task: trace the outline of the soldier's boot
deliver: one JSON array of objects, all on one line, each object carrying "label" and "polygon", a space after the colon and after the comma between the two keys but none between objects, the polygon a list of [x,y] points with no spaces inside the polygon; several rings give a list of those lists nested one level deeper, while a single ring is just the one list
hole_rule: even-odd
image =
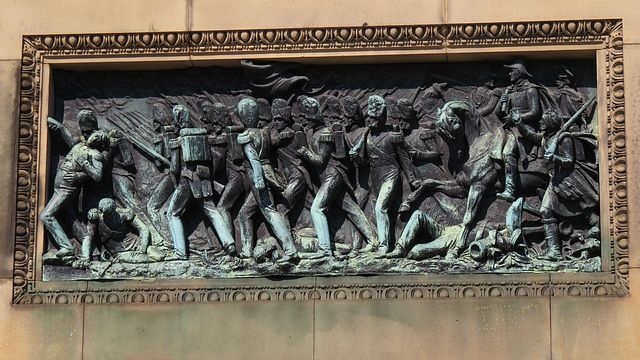
[{"label": "soldier's boot", "polygon": [[406,257],[406,251],[402,246],[398,244],[393,251],[387,254],[386,253],[386,258],[402,258]]},{"label": "soldier's boot", "polygon": [[284,265],[284,264],[293,265],[299,263],[300,259],[300,258],[297,252],[296,253],[290,254],[286,254],[282,257],[277,260],[277,264]]},{"label": "soldier's boot", "polygon": [[74,257],[75,255],[75,251],[73,248],[61,247],[59,251],[55,255],[59,258],[70,257]]},{"label": "soldier's boot", "polygon": [[359,250],[360,253],[364,253],[371,252],[375,250],[375,246],[370,242],[368,242],[364,247]]},{"label": "soldier's boot", "polygon": [[511,202],[515,201],[515,180],[517,169],[517,165],[516,158],[512,156],[506,156],[505,159],[505,188],[503,192],[497,194],[497,197],[506,201]]},{"label": "soldier's boot", "polygon": [[[378,248],[379,242],[377,238],[367,238],[363,237],[361,241],[362,242],[366,242],[366,246],[365,244],[359,251],[359,253],[367,253],[375,251]],[[360,235],[355,235],[358,236]]]},{"label": "soldier's boot", "polygon": [[307,259],[315,260],[329,258],[333,255],[331,253],[324,250],[318,250],[318,251],[308,256]]},{"label": "soldier's boot", "polygon": [[385,258],[388,251],[388,246],[384,245],[380,245],[377,250],[375,254],[374,253],[374,258],[380,259],[381,258]]},{"label": "soldier's boot", "polygon": [[351,233],[351,237],[352,241],[351,242],[350,249],[347,255],[349,258],[353,258],[358,256],[360,254],[359,249],[363,242],[362,238],[357,234],[355,230],[352,229]]},{"label": "soldier's boot", "polygon": [[456,247],[455,247],[445,255],[445,260],[450,261],[456,260],[458,257],[460,252],[460,248]]},{"label": "soldier's boot", "polygon": [[558,227],[558,223],[554,221],[552,222],[543,224],[545,235],[545,239],[547,242],[548,247],[548,251],[546,255],[539,257],[544,260],[554,261],[558,261],[563,260],[561,249]]},{"label": "soldier's boot", "polygon": [[224,247],[226,253],[231,256],[238,256],[237,250],[235,244],[231,243],[233,244],[229,244]]}]

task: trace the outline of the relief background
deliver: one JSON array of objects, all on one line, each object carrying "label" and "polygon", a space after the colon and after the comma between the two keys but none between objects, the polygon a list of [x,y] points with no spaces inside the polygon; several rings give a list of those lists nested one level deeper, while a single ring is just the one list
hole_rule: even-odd
[{"label": "relief background", "polygon": [[[445,0],[415,1],[309,1],[297,3],[253,0],[242,2],[192,0],[176,1],[77,1],[57,2],[1,0],[0,27],[0,122],[0,192],[7,205],[0,210],[0,268],[0,349],[7,359],[184,358],[244,358],[319,359],[349,357],[354,359],[389,358],[490,358],[557,359],[634,358],[640,347],[639,305],[640,275],[640,253],[635,248],[640,223],[635,211],[640,201],[638,164],[640,103],[634,96],[640,88],[640,12],[634,1],[602,2],[591,0],[540,1],[536,2]],[[590,18],[623,18],[624,34],[628,169],[630,252],[630,296],[608,298],[567,297],[452,299],[350,301],[230,302],[217,304],[89,305],[42,307],[11,307],[12,283],[12,264],[16,145],[21,39],[23,34],[159,31],[176,31],[316,26],[461,23],[468,22],[559,20]],[[443,53],[443,60],[454,59],[456,55]]]},{"label": "relief background", "polygon": [[[240,123],[235,107],[238,101],[249,94],[250,84],[240,67],[224,68],[214,66],[171,70],[139,71],[74,71],[54,70],[53,81],[55,104],[51,115],[62,122],[72,134],[80,134],[76,114],[83,108],[95,109],[100,127],[108,130],[119,129],[129,141],[135,164],[132,170],[139,210],[147,212],[147,202],[157,190],[164,175],[134,142],[138,141],[152,148],[154,136],[152,107],[156,104],[185,104],[190,110],[190,117],[195,127],[205,127],[201,104],[204,99],[223,103],[228,109],[235,125]],[[469,258],[446,265],[441,258],[378,260],[363,256],[326,262],[309,260],[291,268],[278,270],[271,261],[257,264],[213,254],[208,267],[198,251],[220,251],[219,238],[206,233],[203,214],[192,201],[182,217],[192,250],[187,265],[164,262],[141,264],[120,263],[110,267],[93,260],[90,270],[73,269],[69,266],[44,265],[43,280],[48,281],[76,279],[183,278],[249,277],[322,275],[388,274],[481,273],[501,272],[514,273],[542,271],[579,272],[600,271],[600,259],[594,254],[587,260],[569,259],[555,263],[537,261],[510,266],[502,264],[491,270],[486,261],[474,262]],[[448,101],[471,101],[471,93],[484,83],[478,77],[484,64],[490,66],[496,74],[496,84],[501,92],[508,84],[508,69],[499,61],[476,62],[351,65],[297,65],[290,73],[309,76],[308,90],[293,89],[285,93],[284,98],[301,93],[312,96],[325,106],[328,96],[351,96],[360,102],[361,111],[366,112],[366,99],[373,94],[382,94],[386,100],[390,127],[399,124],[397,100],[411,99],[423,130],[435,125],[433,110]],[[421,196],[405,214],[398,212],[399,199],[390,209],[392,240],[390,251],[394,248],[413,211],[420,209],[444,226],[460,224],[465,212],[467,198],[456,198],[440,193]],[[527,68],[534,76],[533,81],[546,87],[550,94],[557,94],[555,65],[566,64],[577,77],[577,89],[585,101],[596,96],[595,60],[562,59],[546,61],[527,61]],[[86,212],[104,197],[119,198],[109,190],[116,182],[107,169],[101,182],[85,182],[82,200],[83,214],[68,206],[57,216],[69,230],[72,221],[85,221]],[[428,178],[449,179],[456,168],[451,150],[443,143],[438,160],[428,161],[413,160],[417,178],[424,181]],[[485,225],[504,223],[509,203],[494,197],[491,185],[481,199],[472,233]],[[315,234],[308,209],[314,196],[305,189],[306,205],[295,203],[289,215],[298,246],[303,247],[303,236],[311,230]],[[351,224],[337,205],[333,204],[328,212],[334,241],[350,246],[352,242]],[[48,200],[53,190],[55,170],[69,149],[53,131],[47,133],[50,144],[48,159],[50,172],[47,176]],[[371,219],[375,218],[373,207],[377,194],[374,186],[356,185],[356,192],[365,192],[363,213]],[[242,193],[229,213],[236,220],[235,229],[236,246],[241,249],[240,208],[246,195]],[[426,93],[434,82],[447,84],[434,107],[426,106]],[[269,234],[264,220],[259,215],[253,217],[259,243]],[[545,236],[539,232],[524,236],[532,253]],[[395,198],[406,199],[411,190],[404,178],[399,184]],[[596,105],[585,111],[588,127],[597,126]],[[529,203],[539,207],[540,199],[529,189],[519,191]],[[523,213],[523,227],[541,225],[539,218]],[[172,243],[166,222],[158,229],[166,243]],[[228,186],[223,163],[214,178]],[[572,218],[574,229],[587,224],[580,218]],[[168,199],[158,211],[164,218],[170,204]],[[214,194],[214,202],[221,206],[224,195]],[[487,115],[490,125],[486,131],[495,131],[494,119]],[[301,111],[298,104],[292,104],[294,119]],[[307,164],[311,179],[316,176],[314,169]],[[426,243],[429,235],[422,232],[419,239]],[[441,139],[429,141],[429,146],[437,146]],[[347,170],[356,180],[355,167]],[[271,153],[274,159],[277,146],[272,144]],[[154,224],[147,219],[145,224],[151,228]],[[325,120],[331,111],[325,108]],[[278,167],[278,161],[272,161],[273,167]]]}]

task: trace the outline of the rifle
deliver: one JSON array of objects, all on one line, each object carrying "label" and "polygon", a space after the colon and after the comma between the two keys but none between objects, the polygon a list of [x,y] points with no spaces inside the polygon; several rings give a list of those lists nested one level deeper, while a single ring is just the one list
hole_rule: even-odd
[{"label": "rifle", "polygon": [[[130,136],[124,134],[124,136],[128,141],[148,155],[153,157],[170,167],[171,165],[171,161],[157,152],[152,148],[144,143],[136,140]],[[215,192],[220,194],[224,191],[225,186],[214,180],[212,180],[212,184]]]},{"label": "rifle", "polygon": [[157,152],[153,148],[142,142],[137,140],[130,136],[125,134],[124,137],[132,144],[144,152],[148,155],[160,161],[170,167],[172,162],[162,155]]},{"label": "rifle", "polygon": [[551,139],[547,148],[545,152],[545,161],[549,161],[555,153],[557,148],[559,139],[562,134],[566,132],[569,128],[579,117],[586,109],[589,106],[596,101],[596,97],[593,97],[583,105],[561,128]]}]

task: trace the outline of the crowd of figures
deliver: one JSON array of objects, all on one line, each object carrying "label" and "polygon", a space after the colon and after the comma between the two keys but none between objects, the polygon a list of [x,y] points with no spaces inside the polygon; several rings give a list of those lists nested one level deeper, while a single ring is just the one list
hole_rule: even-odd
[{"label": "crowd of figures", "polygon": [[[210,98],[183,104],[162,99],[151,103],[147,120],[155,132],[150,138],[134,127],[100,129],[96,108],[77,111],[77,134],[55,119],[48,118],[49,131],[69,148],[57,167],[52,196],[40,215],[52,244],[43,258],[44,264],[89,268],[92,261],[134,264],[192,260],[215,266],[217,257],[248,264],[269,262],[285,273],[303,262],[358,261],[369,264],[368,272],[375,272],[376,262],[413,261],[435,258],[443,262],[471,261],[491,269],[497,266],[513,267],[538,261],[581,261],[598,256],[600,243],[597,142],[594,99],[588,99],[575,88],[575,76],[567,66],[556,66],[556,87],[553,91],[537,83],[521,61],[508,65],[510,85],[502,89],[495,87],[496,76],[488,66],[482,67],[481,85],[451,100],[444,94],[456,84],[434,81],[420,92],[420,100],[372,95],[361,97],[294,93],[276,98],[277,89],[296,86],[297,77],[270,79],[269,69],[244,62],[245,72],[256,88],[268,92],[262,99],[257,91],[240,95],[232,107]],[[96,183],[107,187],[88,209],[84,205]],[[202,213],[206,219],[195,228],[187,223]],[[199,244],[189,236],[196,231],[205,239]]]}]

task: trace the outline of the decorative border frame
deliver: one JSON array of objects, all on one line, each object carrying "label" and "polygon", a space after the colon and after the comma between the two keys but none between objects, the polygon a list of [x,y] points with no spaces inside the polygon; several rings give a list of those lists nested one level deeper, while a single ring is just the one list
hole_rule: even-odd
[{"label": "decorative border frame", "polygon": [[[575,296],[628,295],[629,291],[627,188],[623,59],[622,20],[593,20],[505,23],[278,29],[250,30],[23,36],[18,146],[13,293],[13,304],[119,303],[345,299],[377,299],[438,297]],[[169,64],[181,61],[214,63],[230,59],[251,58],[276,58],[356,56],[369,62],[379,61],[381,55],[400,55],[405,60],[418,55],[459,55],[460,59],[497,56],[489,54],[526,53],[530,55],[543,50],[561,56],[582,51],[597,59],[599,116],[602,253],[602,271],[595,273],[553,273],[428,275],[357,277],[314,277],[277,280],[266,278],[244,279],[219,279],[94,282],[89,281],[45,282],[38,279],[37,234],[42,231],[38,215],[45,178],[37,172],[47,167],[39,159],[46,159],[46,136],[41,134],[48,105],[50,65],[71,68],[80,64],[110,64],[144,62]]]}]

